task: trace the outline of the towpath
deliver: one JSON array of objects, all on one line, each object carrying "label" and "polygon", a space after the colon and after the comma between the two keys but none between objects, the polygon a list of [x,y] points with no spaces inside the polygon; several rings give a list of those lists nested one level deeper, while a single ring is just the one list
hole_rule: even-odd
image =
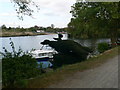
[{"label": "towpath", "polygon": [[100,66],[93,69],[90,69],[82,72],[78,72],[73,75],[69,77],[68,77],[62,81],[53,85],[49,86],[49,88],[118,88],[118,56],[114,56],[116,57],[112,58]]}]

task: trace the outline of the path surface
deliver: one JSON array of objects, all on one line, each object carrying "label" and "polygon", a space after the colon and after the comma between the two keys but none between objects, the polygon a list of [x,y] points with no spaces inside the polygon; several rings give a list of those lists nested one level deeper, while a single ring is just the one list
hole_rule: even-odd
[{"label": "path surface", "polygon": [[100,66],[93,69],[87,70],[82,72],[78,72],[73,75],[74,76],[68,77],[62,81],[56,84],[49,86],[49,88],[118,88],[118,56],[115,57],[109,60],[105,63]]}]

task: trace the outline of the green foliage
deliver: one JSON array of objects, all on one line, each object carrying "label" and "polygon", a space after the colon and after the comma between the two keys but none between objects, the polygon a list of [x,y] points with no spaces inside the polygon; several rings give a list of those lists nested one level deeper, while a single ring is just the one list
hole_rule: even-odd
[{"label": "green foliage", "polygon": [[[22,31],[22,33],[26,32],[30,32],[35,33],[37,29],[38,30],[44,30],[46,32],[56,33],[61,32],[67,32],[67,28],[58,28],[44,27],[40,27],[35,25],[34,27],[25,28],[21,27],[15,27],[17,28],[12,27],[8,27],[8,28],[4,25],[2,25],[1,28],[2,28],[2,32],[7,32],[11,33],[11,32],[15,33],[20,32],[21,33]],[[3,35],[4,35],[4,34],[3,33]],[[24,34],[23,33],[23,35],[24,35]]]},{"label": "green foliage", "polygon": [[28,81],[26,80],[19,80],[15,83],[15,87],[26,88],[27,87]]},{"label": "green foliage", "polygon": [[71,18],[71,20],[69,24],[68,25],[69,31],[72,35],[72,37],[79,38],[94,38],[99,37],[97,38],[104,37],[117,37],[118,31],[120,24],[119,26],[120,14],[120,3],[116,2],[81,2],[80,0],[76,0],[78,1],[72,6],[72,10],[69,12],[72,13],[73,18]]},{"label": "green foliage", "polygon": [[4,24],[3,26],[2,24],[1,29],[6,29],[7,28]]},{"label": "green foliage", "polygon": [[24,52],[19,48],[18,52],[15,51],[14,43],[11,40],[10,44],[11,46],[13,51],[11,52],[9,52],[4,48],[5,53],[2,53],[4,56],[2,60],[2,76],[3,74],[2,79],[3,79],[2,81],[3,87],[22,87],[20,86],[24,87],[23,86],[25,87],[26,83],[24,80],[24,79],[28,79],[36,76],[39,74],[40,74],[40,72],[37,68],[37,61],[33,58],[32,57],[32,56]]},{"label": "green foliage", "polygon": [[98,48],[97,48],[100,53],[102,53],[107,50],[109,49],[109,47],[108,43],[102,42],[104,43],[100,43],[98,44]]}]

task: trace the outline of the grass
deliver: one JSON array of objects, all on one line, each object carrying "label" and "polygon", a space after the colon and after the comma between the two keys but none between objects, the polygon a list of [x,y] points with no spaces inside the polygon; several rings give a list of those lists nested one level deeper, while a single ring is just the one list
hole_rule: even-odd
[{"label": "grass", "polygon": [[40,33],[28,32],[13,32],[15,31],[11,32],[3,31],[5,32],[0,32],[0,37],[9,37],[22,36],[29,36],[42,35],[46,35],[46,33]]},{"label": "grass", "polygon": [[117,55],[118,55],[118,49],[120,49],[120,47],[115,47],[117,48],[114,48],[105,52],[100,55],[99,55],[96,57],[91,58],[83,62],[78,63],[69,65],[63,66],[62,67],[57,69],[57,70],[46,73],[36,78],[29,80],[28,81],[28,86],[26,87],[31,88],[45,88],[50,85],[58,82],[62,80],[67,77],[72,76],[75,72],[82,71],[89,69],[94,68],[101,65],[107,61],[111,58],[112,58]]}]

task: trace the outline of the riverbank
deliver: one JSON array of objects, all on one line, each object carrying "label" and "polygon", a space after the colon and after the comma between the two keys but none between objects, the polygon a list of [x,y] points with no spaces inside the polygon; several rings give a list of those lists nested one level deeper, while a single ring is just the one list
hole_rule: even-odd
[{"label": "riverbank", "polygon": [[103,53],[95,57],[89,59],[83,62],[69,65],[64,66],[54,71],[49,72],[38,77],[30,80],[28,82],[28,86],[26,87],[31,88],[47,88],[49,85],[54,84],[59,82],[67,77],[71,76],[72,75],[77,72],[81,72],[92,68],[95,68],[101,65],[106,62],[110,59],[118,55],[118,49],[120,49],[120,47],[115,47],[117,48],[114,48]]},{"label": "riverbank", "polygon": [[9,32],[5,31],[7,32],[0,32],[0,37],[10,37],[23,36],[30,36],[43,35],[56,34],[54,33],[41,33],[29,32]]}]

